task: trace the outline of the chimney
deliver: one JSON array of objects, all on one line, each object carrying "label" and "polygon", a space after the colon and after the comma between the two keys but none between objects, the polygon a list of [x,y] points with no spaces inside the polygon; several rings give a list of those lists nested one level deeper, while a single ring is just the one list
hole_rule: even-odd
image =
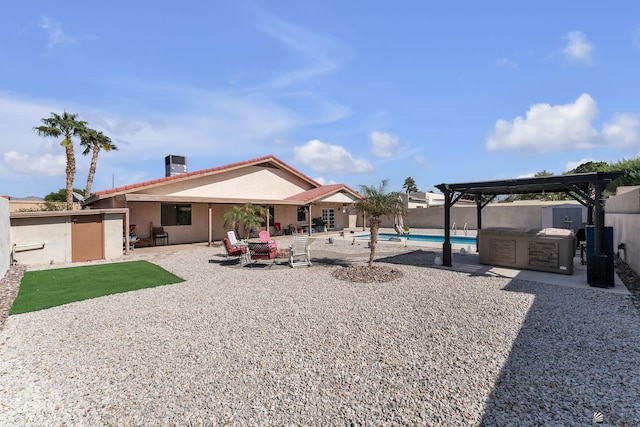
[{"label": "chimney", "polygon": [[182,174],[187,172],[186,158],[183,156],[169,155],[165,157],[165,176],[167,177]]}]

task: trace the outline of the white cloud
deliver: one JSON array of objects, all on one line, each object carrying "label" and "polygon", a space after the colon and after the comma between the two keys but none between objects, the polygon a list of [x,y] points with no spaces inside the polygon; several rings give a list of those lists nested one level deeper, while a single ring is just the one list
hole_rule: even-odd
[{"label": "white cloud", "polygon": [[343,175],[356,174],[372,172],[374,168],[367,160],[354,158],[344,147],[325,143],[318,140],[312,140],[303,145],[294,148],[294,162],[306,165],[315,171],[321,173],[333,173]]},{"label": "white cloud", "polygon": [[519,116],[512,121],[498,120],[492,132],[488,137],[486,143],[486,148],[491,151],[517,149],[527,149],[539,152],[588,149],[604,146],[630,147],[639,143],[640,116],[628,114],[616,114],[612,120],[604,125],[601,133],[591,125],[598,115],[598,108],[596,103],[590,95],[582,94],[575,102],[563,105],[535,104],[526,113],[525,117]]},{"label": "white cloud", "polygon": [[427,169],[429,169],[433,166],[430,163],[424,156],[420,155],[416,155],[415,157],[414,155],[414,159],[418,164],[420,166]]},{"label": "white cloud", "polygon": [[41,16],[39,26],[47,32],[49,36],[47,47],[52,48],[57,45],[73,43],[73,39],[64,33],[64,31],[60,23],[56,21],[52,18],[48,16]]},{"label": "white cloud", "polygon": [[369,134],[369,136],[372,142],[372,151],[375,156],[384,158],[388,158],[393,155],[395,150],[399,144],[399,138],[395,136],[384,132],[374,131]]},{"label": "white cloud", "polygon": [[570,161],[566,163],[565,170],[568,171],[572,170],[581,165],[587,162],[589,162],[596,161],[592,158],[582,158],[581,160],[577,161]]},{"label": "white cloud", "polygon": [[584,33],[577,31],[571,31],[563,38],[567,40],[567,44],[563,50],[564,55],[570,62],[590,64],[592,63],[592,55],[594,48],[592,44],[587,42],[587,38]]},{"label": "white cloud", "polygon": [[48,177],[54,177],[65,176],[66,159],[66,155],[58,155],[46,154],[37,156],[21,153],[14,151],[10,151],[3,154],[3,161],[8,170],[14,173],[23,175],[32,174]]},{"label": "white cloud", "polygon": [[630,147],[638,143],[640,126],[640,116],[629,114],[615,114],[613,120],[604,124],[602,131],[603,136],[610,145],[620,147]]},{"label": "white cloud", "polygon": [[514,61],[508,58],[504,57],[502,57],[495,61],[496,66],[502,67],[513,68],[517,68],[518,64]]},{"label": "white cloud", "polygon": [[281,89],[316,79],[324,75],[336,71],[339,67],[339,63],[333,58],[335,51],[345,49],[339,42],[326,36],[315,33],[306,28],[293,24],[259,8],[254,8],[259,23],[256,27],[294,52],[300,59],[300,66],[283,74],[263,85],[263,88],[276,89]]},{"label": "white cloud", "polygon": [[315,181],[323,185],[330,185],[338,183],[334,180],[327,180],[326,178],[322,177],[317,177],[312,179],[316,180]]},{"label": "white cloud", "polygon": [[536,173],[526,173],[528,174],[524,174],[516,176],[516,179],[520,179],[531,178],[535,177]]}]

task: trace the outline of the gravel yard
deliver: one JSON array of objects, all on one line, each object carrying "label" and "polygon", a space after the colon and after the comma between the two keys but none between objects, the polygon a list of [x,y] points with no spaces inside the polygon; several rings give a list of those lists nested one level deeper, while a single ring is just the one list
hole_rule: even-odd
[{"label": "gravel yard", "polygon": [[[477,276],[427,267],[427,254],[421,252],[415,264],[393,263],[403,277],[386,283],[353,283],[334,278],[329,261],[299,268],[242,268],[221,264],[223,248],[197,248],[158,256],[154,262],[186,280],[182,283],[100,298],[9,318],[0,332],[0,425],[112,425],[116,426],[225,425],[591,425],[594,411],[603,412],[605,425],[628,426],[640,424],[640,312],[629,297],[593,289],[579,289],[494,277]],[[359,248],[340,247],[350,264],[362,264],[366,259]],[[381,258],[408,251],[397,245]],[[314,250],[314,258],[322,256],[322,251]]]}]

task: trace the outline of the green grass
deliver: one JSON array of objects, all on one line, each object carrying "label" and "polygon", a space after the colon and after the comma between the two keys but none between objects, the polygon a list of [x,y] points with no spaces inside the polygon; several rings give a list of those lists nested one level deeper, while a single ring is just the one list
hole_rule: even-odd
[{"label": "green grass", "polygon": [[45,309],[69,303],[108,295],[181,282],[184,280],[147,261],[134,261],[128,262],[96,265],[26,272],[21,282],[18,294],[11,309],[10,314],[18,314]]}]

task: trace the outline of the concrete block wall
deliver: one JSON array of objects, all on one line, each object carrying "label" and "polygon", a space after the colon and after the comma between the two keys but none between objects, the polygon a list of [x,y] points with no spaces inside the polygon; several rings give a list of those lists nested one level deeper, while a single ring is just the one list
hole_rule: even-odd
[{"label": "concrete block wall", "polygon": [[9,210],[9,200],[3,197],[0,197],[0,278],[3,278],[10,265],[11,247],[11,236]]},{"label": "concrete block wall", "polygon": [[[605,226],[613,226],[613,240],[614,252],[618,252],[623,260],[636,272],[640,272],[640,189],[636,187],[632,189],[621,189],[616,196],[612,196],[607,199],[605,207]],[[616,249],[620,243],[624,243],[625,249],[621,250]]]},{"label": "concrete block wall", "polygon": [[[554,205],[547,203],[496,203],[487,205],[482,211],[482,228],[497,227],[526,228],[543,228],[543,208]],[[403,222],[412,228],[444,229],[444,207],[437,207],[408,209],[408,218]],[[477,211],[475,205],[454,205],[451,209],[451,225],[455,222],[457,230],[463,230],[465,223],[469,230],[477,230]],[[382,227],[393,228],[393,218],[383,218]],[[359,223],[361,226],[361,217]]]}]

